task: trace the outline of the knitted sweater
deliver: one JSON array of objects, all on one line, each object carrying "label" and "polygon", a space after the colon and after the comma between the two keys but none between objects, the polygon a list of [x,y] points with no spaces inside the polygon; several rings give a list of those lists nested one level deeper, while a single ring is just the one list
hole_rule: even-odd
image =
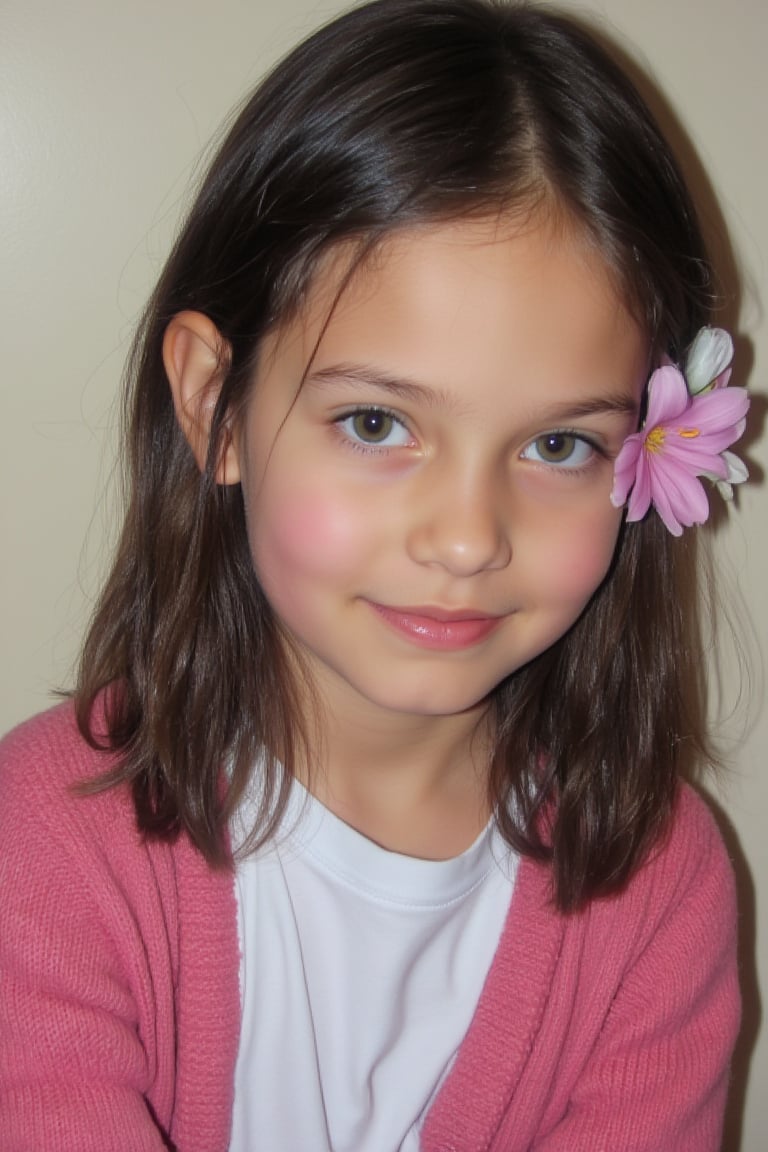
[{"label": "knitted sweater", "polygon": [[[239,1023],[238,951],[234,887],[231,872],[212,870],[183,836],[172,845],[146,842],[137,834],[129,793],[122,787],[84,798],[69,787],[106,766],[78,736],[69,704],[24,724],[0,744],[0,1145],[7,1152],[99,1152],[177,1149],[181,1152],[227,1152]],[[733,880],[723,846],[709,812],[691,790],[681,788],[672,832],[620,897],[595,901],[582,913],[563,917],[552,908],[547,869],[526,859],[520,867],[507,921],[470,1029],[426,1121],[421,1146],[428,1152],[715,1152],[719,1145],[729,1059],[738,1023]]]}]

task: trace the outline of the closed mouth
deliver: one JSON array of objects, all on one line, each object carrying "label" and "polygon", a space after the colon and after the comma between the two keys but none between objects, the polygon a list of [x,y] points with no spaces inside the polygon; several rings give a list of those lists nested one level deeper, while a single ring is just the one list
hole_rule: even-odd
[{"label": "closed mouth", "polygon": [[482,641],[493,632],[503,618],[472,609],[447,609],[429,605],[408,607],[388,606],[370,602],[375,612],[397,632],[421,646],[437,649],[458,649],[470,647]]}]

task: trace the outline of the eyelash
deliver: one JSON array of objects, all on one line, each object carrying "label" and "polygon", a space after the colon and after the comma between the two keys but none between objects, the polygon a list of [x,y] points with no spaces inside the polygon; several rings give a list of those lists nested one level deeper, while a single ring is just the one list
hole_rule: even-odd
[{"label": "eyelash", "polygon": [[[564,428],[550,430],[536,437],[529,443],[521,454],[521,458],[553,470],[575,475],[585,472],[595,463],[595,458],[608,459],[608,453],[600,444],[582,432],[572,429]],[[543,441],[550,440],[560,437],[574,441],[574,447],[580,445],[590,450],[589,458],[579,463],[573,464],[568,462],[570,457],[561,462],[528,456],[527,453]]]},{"label": "eyelash", "polygon": [[393,445],[374,441],[367,441],[356,436],[351,429],[345,429],[344,425],[360,416],[380,416],[392,421],[393,425],[401,429],[406,437],[410,440],[410,434],[402,418],[395,412],[385,407],[374,405],[363,405],[347,411],[335,418],[334,423],[347,446],[353,450],[367,454],[383,454],[395,448],[406,447],[406,443]]}]

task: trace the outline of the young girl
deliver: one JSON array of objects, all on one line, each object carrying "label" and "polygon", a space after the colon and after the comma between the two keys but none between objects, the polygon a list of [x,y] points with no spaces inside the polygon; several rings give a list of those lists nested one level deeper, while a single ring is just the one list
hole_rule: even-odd
[{"label": "young girl", "polygon": [[204,1152],[449,1152],[717,1150],[738,1010],[732,873],[706,807],[678,778],[682,753],[705,748],[690,696],[701,656],[692,639],[685,527],[707,518],[706,475],[725,488],[745,475],[729,448],[742,430],[747,399],[728,384],[729,337],[706,326],[713,283],[694,209],[664,140],[629,81],[577,25],[539,9],[473,0],[379,0],[342,16],[293,52],[248,101],[214,161],[149,305],[131,358],[128,415],[129,504],[117,556],[86,641],[75,699],[11,733],[0,751],[0,1130],[3,1148]]}]

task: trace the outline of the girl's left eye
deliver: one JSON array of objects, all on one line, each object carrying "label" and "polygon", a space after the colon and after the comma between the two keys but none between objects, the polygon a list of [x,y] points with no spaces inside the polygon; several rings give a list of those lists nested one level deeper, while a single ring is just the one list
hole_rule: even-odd
[{"label": "girl's left eye", "polygon": [[530,443],[522,454],[522,458],[564,469],[576,469],[589,463],[597,451],[594,445],[583,437],[571,432],[553,431],[540,436]]},{"label": "girl's left eye", "polygon": [[405,425],[392,413],[382,408],[369,407],[360,409],[339,418],[336,422],[345,435],[352,441],[368,447],[398,447],[407,445],[412,439]]}]

